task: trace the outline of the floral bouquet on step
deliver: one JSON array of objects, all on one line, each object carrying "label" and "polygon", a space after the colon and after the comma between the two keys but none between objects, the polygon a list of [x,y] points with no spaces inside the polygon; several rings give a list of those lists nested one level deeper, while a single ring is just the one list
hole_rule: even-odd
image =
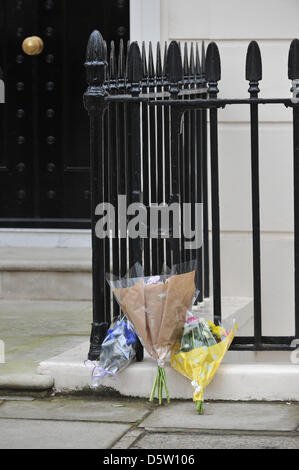
[{"label": "floral bouquet on step", "polygon": [[193,399],[197,404],[197,410],[199,414],[203,413],[203,401],[204,390],[212,380],[224,356],[229,348],[237,330],[237,325],[233,321],[230,329],[226,329],[202,318],[194,317],[189,311],[187,317],[181,336],[173,347],[171,355],[171,363],[172,367],[186,377],[190,379],[193,390]]},{"label": "floral bouquet on step", "polygon": [[169,403],[170,399],[164,366],[166,357],[175,343],[185,322],[187,309],[191,307],[195,289],[195,271],[185,272],[187,267],[181,268],[172,272],[181,272],[181,274],[157,275],[159,276],[127,278],[120,281],[110,282],[114,294],[127,318],[134,326],[147,352],[157,363],[157,372],[152,391],[150,395],[150,401],[153,401],[157,390],[159,404],[162,404],[163,389]]},{"label": "floral bouquet on step", "polygon": [[115,376],[130,364],[136,358],[136,346],[137,338],[134,329],[128,320],[124,318],[111,325],[101,346],[101,351],[98,363],[86,361],[85,366],[92,369],[91,387],[96,388],[102,385],[103,378],[106,376]]}]

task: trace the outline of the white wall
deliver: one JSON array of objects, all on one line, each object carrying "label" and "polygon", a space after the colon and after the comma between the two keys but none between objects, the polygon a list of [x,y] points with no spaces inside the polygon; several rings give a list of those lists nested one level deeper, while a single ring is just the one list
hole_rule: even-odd
[{"label": "white wall", "polygon": [[137,41],[141,44],[143,40],[147,42],[151,41],[154,43],[160,40],[161,28],[160,20],[161,18],[161,0],[130,0],[130,41]]},{"label": "white wall", "polygon": [[[271,97],[290,97],[290,83],[287,77],[287,64],[289,44],[292,39],[299,36],[299,0],[252,0],[248,2],[237,0],[161,0],[161,40],[173,40],[190,41],[195,40],[216,41],[219,47],[222,65],[222,77],[219,87],[221,96],[234,98],[248,96],[248,84],[245,80],[245,62],[247,46],[250,40],[257,39],[262,53],[263,77],[260,96]],[[269,105],[260,107],[260,170],[262,249],[262,296],[265,334],[293,334],[294,287],[293,276],[293,180],[291,111],[281,106]],[[251,233],[251,209],[249,109],[244,106],[233,106],[219,112],[219,149],[222,246],[222,286],[224,295],[252,296]]]}]

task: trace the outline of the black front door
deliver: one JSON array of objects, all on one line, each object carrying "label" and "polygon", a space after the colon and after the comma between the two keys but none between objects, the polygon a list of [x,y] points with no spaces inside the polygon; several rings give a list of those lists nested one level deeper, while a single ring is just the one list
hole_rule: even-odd
[{"label": "black front door", "polygon": [[[0,64],[4,71],[6,86],[6,105],[0,105],[0,227],[88,227],[90,215],[89,148],[89,128],[88,117],[82,103],[82,96],[86,87],[84,63],[87,40],[93,29],[99,29],[108,43],[112,40],[118,41],[122,37],[126,42],[129,38],[129,0],[0,0]],[[25,38],[38,35],[44,42],[44,49],[38,56],[28,56],[21,48]]]}]

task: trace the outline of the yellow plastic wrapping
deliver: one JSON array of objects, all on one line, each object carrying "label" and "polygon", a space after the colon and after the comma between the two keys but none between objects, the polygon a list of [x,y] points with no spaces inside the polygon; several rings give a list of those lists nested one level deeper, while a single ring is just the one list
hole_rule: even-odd
[{"label": "yellow plastic wrapping", "polygon": [[192,350],[188,352],[180,352],[180,339],[178,339],[171,352],[171,364],[173,368],[186,377],[190,379],[192,385],[194,390],[193,397],[194,402],[203,401],[203,396],[205,388],[210,384],[224,356],[231,345],[237,329],[236,323],[226,338],[220,342],[212,346],[204,346]]}]

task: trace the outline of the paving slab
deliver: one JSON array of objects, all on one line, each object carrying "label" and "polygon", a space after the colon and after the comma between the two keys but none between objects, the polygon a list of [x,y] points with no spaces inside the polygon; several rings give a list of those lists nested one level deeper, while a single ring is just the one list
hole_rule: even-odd
[{"label": "paving slab", "polygon": [[198,415],[195,406],[194,402],[174,402],[169,405],[158,408],[139,426],[151,431],[160,430],[168,431],[170,430],[192,429],[202,430],[206,429],[213,430],[238,430],[261,431],[294,431],[298,428],[299,422],[299,404],[257,403],[205,403],[205,415]]},{"label": "paving slab", "polygon": [[256,436],[242,435],[238,436],[234,435],[224,435],[186,434],[147,434],[130,447],[132,449],[214,449],[299,449],[299,436]]},{"label": "paving slab", "polygon": [[90,302],[28,301],[8,301],[0,300],[0,338],[5,344],[5,364],[0,364],[0,389],[32,389],[45,390],[53,387],[53,380],[51,375],[47,378],[37,374],[37,366],[39,362],[52,356],[73,348],[87,339],[90,328],[90,321],[92,317]]},{"label": "paving slab", "polygon": [[57,421],[27,420],[3,419],[0,423],[0,443],[1,449],[104,449],[111,448],[117,440],[118,440],[130,429],[130,425],[115,423],[108,424],[102,423],[69,422]]},{"label": "paving slab", "polygon": [[8,401],[2,404],[0,408],[0,419],[7,418],[33,419],[38,420],[60,420],[112,422],[134,423],[139,422],[148,415],[152,406],[145,401],[141,401],[92,399],[87,398],[81,399],[69,398],[58,398],[47,400],[35,400],[31,402],[16,402]]},{"label": "paving slab", "polygon": [[112,449],[127,449],[132,448],[132,447],[139,438],[144,434],[143,430],[137,428],[133,428],[128,431],[121,439],[116,442]]}]

